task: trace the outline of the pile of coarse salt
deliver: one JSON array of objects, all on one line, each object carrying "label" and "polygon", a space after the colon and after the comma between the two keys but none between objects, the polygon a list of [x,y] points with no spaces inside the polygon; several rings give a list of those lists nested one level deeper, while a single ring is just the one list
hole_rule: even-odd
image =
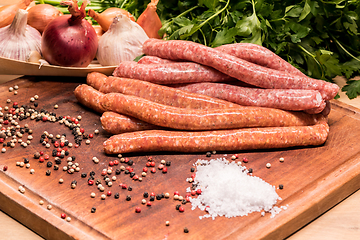
[{"label": "pile of coarse salt", "polygon": [[263,216],[266,212],[270,212],[272,217],[282,210],[287,208],[285,206],[279,207],[274,206],[278,200],[282,200],[275,191],[275,187],[266,182],[258,177],[249,175],[246,167],[242,166],[235,162],[230,162],[223,158],[218,159],[204,160],[199,160],[195,163],[197,168],[195,182],[202,192],[197,198],[191,198],[192,210],[197,208],[208,211],[204,216],[200,216],[200,219],[212,217],[214,219],[218,216],[232,217],[245,216],[253,212],[260,212]]}]

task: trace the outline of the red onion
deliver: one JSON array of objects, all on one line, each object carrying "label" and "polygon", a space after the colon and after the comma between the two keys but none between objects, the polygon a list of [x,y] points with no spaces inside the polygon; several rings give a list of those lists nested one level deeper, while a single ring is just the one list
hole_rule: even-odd
[{"label": "red onion", "polygon": [[84,0],[79,10],[76,0],[72,0],[70,1],[62,1],[61,4],[69,6],[69,11],[71,15],[65,15],[57,17],[48,24],[43,33],[41,45],[43,56],[50,64],[71,67],[87,67],[95,57],[98,45],[98,38],[96,32],[89,22],[84,19],[85,15],[85,8],[88,2],[87,0]]}]

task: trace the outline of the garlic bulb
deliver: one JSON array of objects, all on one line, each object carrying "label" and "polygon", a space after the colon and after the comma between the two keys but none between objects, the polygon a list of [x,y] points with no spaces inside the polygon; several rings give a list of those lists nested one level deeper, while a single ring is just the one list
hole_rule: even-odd
[{"label": "garlic bulb", "polygon": [[27,57],[31,51],[37,51],[41,54],[41,35],[38,30],[28,25],[27,24],[27,17],[28,13],[26,10],[18,9],[16,14],[11,24],[0,29],[0,57],[3,57],[17,60],[26,61]]},{"label": "garlic bulb", "polygon": [[98,46],[97,55],[97,59],[101,65],[106,66],[115,66],[119,64],[123,61],[132,61],[138,56],[143,55],[142,47],[143,43],[148,39],[147,35],[140,25],[130,20],[130,19],[121,13],[114,18],[109,30],[104,33],[100,38]]}]

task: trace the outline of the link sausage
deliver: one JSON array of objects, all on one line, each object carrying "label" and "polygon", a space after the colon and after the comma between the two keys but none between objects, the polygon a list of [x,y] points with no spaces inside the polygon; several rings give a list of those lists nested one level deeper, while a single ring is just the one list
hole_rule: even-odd
[{"label": "link sausage", "polygon": [[235,43],[231,44],[227,44],[214,48],[220,51],[245,60],[265,67],[281,71],[287,72],[292,74],[301,76],[306,77],[306,75],[286,61],[270,50],[266,48],[256,44],[250,43]]},{"label": "link sausage", "polygon": [[105,96],[105,94],[98,91],[92,87],[88,85],[84,84],[80,84],[82,85],[77,86],[74,91],[74,94],[78,101],[83,105],[99,113],[101,113],[105,112],[105,110],[100,103],[101,99]]},{"label": "link sausage", "polygon": [[163,86],[144,81],[134,79],[114,77],[109,76],[106,80],[102,86],[101,85],[100,91],[104,93],[109,93],[114,92],[141,97],[151,101],[175,107],[197,109],[220,108],[225,108],[242,107],[238,105],[230,102],[207,96],[200,94],[192,93],[185,91],[176,89],[171,87]]},{"label": "link sausage", "polygon": [[113,73],[113,76],[118,77],[137,79],[159,84],[170,84],[183,83],[204,82],[204,81],[211,82],[220,82],[229,81],[233,79],[229,76],[209,67],[198,64],[195,64],[191,62],[177,62],[165,64],[139,64],[133,61],[123,61],[116,68]]},{"label": "link sausage", "polygon": [[312,125],[316,123],[316,119],[314,115],[310,115],[302,112],[290,112],[278,109],[271,108],[251,107],[236,108],[214,109],[187,109],[174,107],[152,102],[148,100],[134,96],[128,95],[124,95],[120,93],[107,93],[101,100],[101,104],[107,111],[111,111],[126,115],[131,116],[154,125],[170,128],[184,130],[200,130],[223,129],[250,127],[285,126]]},{"label": "link sausage", "polygon": [[[324,101],[318,91],[314,90],[292,89],[265,89],[244,87],[221,83],[194,83],[176,87],[179,89],[195,93],[201,94],[239,104],[239,105],[248,106],[271,107],[280,109],[297,111],[311,109],[320,107]],[[321,113],[323,109],[319,109]],[[323,107],[325,107],[324,103]]]},{"label": "link sausage", "polygon": [[325,81],[300,76],[260,66],[220,51],[195,42],[179,40],[169,40],[147,39],[143,45],[143,50],[145,54],[173,60],[184,60],[191,61],[214,68],[230,76],[255,86],[271,89],[303,89],[318,90],[321,94],[324,100],[329,100],[335,97],[339,90],[339,86]]},{"label": "link sausage", "polygon": [[87,84],[94,88],[94,89],[99,90],[100,88],[105,82],[107,78],[107,76],[105,74],[97,72],[90,72],[92,73],[88,73],[87,76],[86,80]]},{"label": "link sausage", "polygon": [[130,117],[116,113],[112,112],[104,112],[100,118],[101,123],[104,130],[112,134],[118,134],[128,132],[147,130],[162,129],[161,127],[150,124],[137,119],[132,117]]},{"label": "link sausage", "polygon": [[310,126],[282,127],[253,128],[230,130],[221,130],[211,131],[191,132],[156,130],[142,131],[115,135],[111,137],[104,142],[104,150],[106,154],[114,154],[136,152],[153,152],[160,151],[183,152],[204,152],[216,150],[217,151],[234,151],[260,149],[269,149],[286,148],[300,146],[320,145],[324,143],[328,137],[329,127],[325,119],[321,118],[316,125]]}]

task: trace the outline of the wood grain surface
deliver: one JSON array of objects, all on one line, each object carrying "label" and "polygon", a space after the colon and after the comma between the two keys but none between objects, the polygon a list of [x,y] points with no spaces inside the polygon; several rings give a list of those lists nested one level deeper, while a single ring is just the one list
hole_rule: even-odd
[{"label": "wood grain surface", "polygon": [[[348,196],[359,188],[360,161],[359,156],[360,147],[356,143],[360,133],[354,126],[359,125],[359,113],[357,109],[336,101],[332,101],[332,111],[329,117],[330,135],[325,145],[318,147],[283,149],[263,151],[217,153],[213,158],[223,157],[229,160],[234,153],[240,154],[239,160],[246,156],[250,161],[244,166],[254,168],[254,174],[275,186],[283,184],[285,189],[277,191],[282,199],[278,206],[288,205],[288,209],[271,218],[269,213],[262,218],[259,213],[253,213],[246,217],[206,219],[199,219],[204,213],[197,209],[192,211],[190,204],[186,204],[184,213],[176,212],[175,207],[179,202],[171,198],[154,201],[151,207],[141,205],[143,191],[161,193],[179,191],[183,194],[190,185],[185,179],[190,176],[190,168],[197,159],[210,159],[203,154],[180,154],[176,153],[138,154],[127,155],[135,162],[134,171],[140,174],[148,156],[152,156],[158,163],[163,159],[172,163],[167,174],[158,173],[150,174],[141,182],[131,180],[129,176],[121,173],[112,187],[106,187],[105,193],[109,190],[120,193],[120,198],[108,197],[104,200],[100,199],[101,192],[94,186],[88,186],[86,179],[80,177],[80,173],[94,171],[99,178],[102,169],[107,167],[110,160],[118,159],[116,156],[106,156],[102,151],[102,143],[109,135],[101,130],[99,115],[79,105],[72,93],[77,84],[85,82],[84,78],[33,78],[25,77],[0,85],[0,106],[5,106],[7,98],[22,104],[31,104],[28,99],[36,94],[40,96],[38,109],[45,109],[62,116],[82,116],[81,125],[88,134],[99,128],[101,133],[95,136],[89,145],[83,144],[78,148],[69,150],[71,156],[76,156],[76,161],[80,164],[81,172],[69,174],[61,170],[56,171],[51,168],[51,176],[46,176],[46,163],[40,163],[32,157],[35,151],[51,152],[54,147],[47,149],[38,141],[43,131],[55,134],[66,134],[68,139],[72,141],[71,131],[58,123],[25,120],[33,131],[34,140],[26,149],[18,145],[0,154],[0,166],[9,165],[8,171],[0,173],[0,194],[1,210],[13,217],[46,239],[118,239],[131,237],[135,239],[219,239],[274,239],[285,238]],[[24,157],[28,157],[35,174],[30,174],[28,169],[16,166],[16,161],[20,161]],[[134,191],[123,190],[117,185],[122,182],[132,186]],[[8,91],[9,86],[19,85],[18,96]],[[71,221],[67,222],[59,216],[62,212],[71,217]],[[100,159],[100,164],[94,164],[91,159],[94,155]],[[25,187],[26,191],[23,195],[17,190],[20,185]],[[78,183],[74,190],[69,184],[75,179]],[[143,208],[141,213],[134,213],[135,206]],[[126,194],[132,196],[131,202],[125,200]],[[273,164],[269,170],[265,166],[267,162]],[[97,207],[96,213],[89,212],[92,207]],[[49,203],[53,206],[51,210],[45,209]],[[189,228],[189,233],[182,232],[184,227]],[[280,157],[286,158],[283,163],[278,162]],[[65,179],[63,184],[58,183],[59,178]],[[95,198],[90,197],[91,192],[97,193]],[[54,104],[59,104],[58,110],[53,108]],[[165,221],[170,221],[170,226],[165,226]],[[44,205],[39,205],[40,200],[45,201]]]}]

